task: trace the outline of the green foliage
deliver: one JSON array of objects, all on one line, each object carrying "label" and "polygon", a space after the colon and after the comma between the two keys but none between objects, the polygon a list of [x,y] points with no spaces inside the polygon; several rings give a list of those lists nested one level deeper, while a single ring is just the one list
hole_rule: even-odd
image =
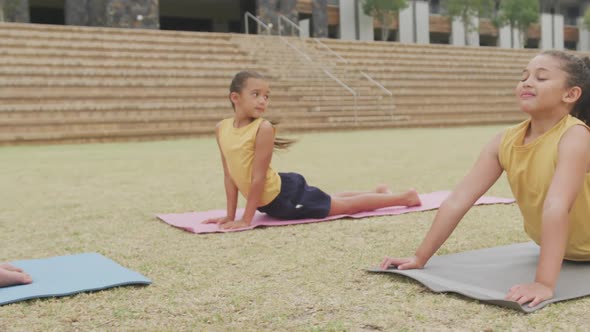
[{"label": "green foliage", "polygon": [[373,17],[382,15],[383,13],[394,14],[400,10],[406,8],[408,4],[407,0],[363,0],[362,6],[365,14]]},{"label": "green foliage", "polygon": [[467,45],[468,34],[472,31],[478,31],[479,27],[475,25],[471,18],[474,17],[484,17],[489,16],[493,12],[494,4],[494,0],[444,0],[443,4],[447,11],[447,14],[452,21],[452,17],[460,17],[463,23],[465,33],[464,38]]},{"label": "green foliage", "polygon": [[494,0],[445,0],[443,3],[450,17],[460,17],[464,19],[471,17],[484,17],[488,16],[493,12],[494,4]]},{"label": "green foliage", "polygon": [[585,25],[589,30],[590,28],[590,7],[588,8],[587,8],[584,14],[584,18],[583,19]]},{"label": "green foliage", "polygon": [[408,0],[363,0],[362,4],[363,12],[367,15],[371,16],[378,20],[382,25],[382,35],[381,39],[386,41],[388,33],[388,28],[391,22],[391,18],[397,13],[408,6]]},{"label": "green foliage", "polygon": [[538,0],[501,0],[500,5],[499,12],[495,23],[499,26],[511,25],[513,28],[517,28],[524,33],[532,23],[538,22],[539,16],[539,4]]},{"label": "green foliage", "polygon": [[23,7],[22,6],[21,0],[0,0],[0,22],[2,21],[6,21],[11,22],[15,21],[15,17],[18,15],[19,7]]}]

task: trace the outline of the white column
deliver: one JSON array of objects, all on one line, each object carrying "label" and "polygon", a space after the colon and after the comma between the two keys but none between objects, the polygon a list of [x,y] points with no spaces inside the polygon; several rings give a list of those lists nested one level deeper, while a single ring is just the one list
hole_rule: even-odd
[{"label": "white column", "polygon": [[[460,17],[453,17],[451,28],[451,44],[458,46],[465,46],[465,27],[463,23],[463,19]],[[479,18],[474,16],[469,18],[471,22],[467,29],[474,29],[473,31],[469,31],[467,35],[467,45],[474,46],[479,46],[480,42],[479,29]]]},{"label": "white column", "polygon": [[507,25],[500,28],[499,27],[498,38],[498,47],[505,48],[511,48],[512,46],[512,35],[511,26]]},{"label": "white column", "polygon": [[465,37],[464,26],[461,18],[459,17],[453,17],[452,23],[451,26],[451,44],[457,46],[465,46]]},{"label": "white column", "polygon": [[302,19],[304,20],[299,20],[299,26],[301,30],[301,37],[310,37],[310,19]]},{"label": "white column", "polygon": [[524,36],[518,28],[513,28],[512,30],[513,48],[517,49],[520,48],[524,48],[525,45],[523,43],[525,42],[523,38],[524,38]]},{"label": "white column", "polygon": [[411,2],[410,2],[408,7],[404,9],[399,12],[399,41],[403,43],[413,43],[414,39],[413,8]]},{"label": "white column", "polygon": [[339,11],[340,33],[340,39],[347,40],[357,40],[356,28],[356,24],[355,5],[355,0],[340,0],[339,5]]},{"label": "white column", "polygon": [[553,18],[554,19],[553,32],[554,37],[553,38],[553,46],[554,48],[559,50],[563,50],[565,46],[564,41],[564,16],[562,15],[554,15]]},{"label": "white column", "polygon": [[469,18],[471,22],[470,21],[470,26],[473,30],[468,31],[467,42],[469,46],[478,46],[480,45],[479,24],[479,17],[474,16]]},{"label": "white column", "polygon": [[429,3],[426,1],[417,1],[416,4],[416,27],[417,29],[416,34],[417,40],[415,41],[419,44],[430,44],[429,19],[430,18]]},{"label": "white column", "polygon": [[586,26],[583,18],[579,18],[577,23],[579,34],[578,43],[577,47],[578,51],[582,51],[586,52],[590,51],[590,32],[588,28]]},{"label": "white column", "polygon": [[375,41],[374,34],[374,28],[373,17],[365,14],[362,8],[362,1],[356,1],[357,3],[358,20],[356,20],[358,25],[359,37],[358,35],[359,40],[368,41]]},{"label": "white column", "polygon": [[541,26],[541,36],[540,47],[543,49],[552,49],[554,44],[553,37],[553,22],[552,15],[547,13],[542,13],[540,18]]}]

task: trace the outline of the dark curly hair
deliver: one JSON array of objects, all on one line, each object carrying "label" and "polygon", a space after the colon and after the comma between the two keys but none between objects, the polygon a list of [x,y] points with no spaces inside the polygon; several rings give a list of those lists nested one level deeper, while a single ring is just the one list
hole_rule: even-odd
[{"label": "dark curly hair", "polygon": [[586,56],[581,57],[561,51],[551,50],[540,54],[553,57],[561,61],[563,71],[567,73],[568,77],[567,81],[568,87],[579,86],[583,92],[571,111],[571,115],[579,119],[588,125],[590,125],[590,58]]}]

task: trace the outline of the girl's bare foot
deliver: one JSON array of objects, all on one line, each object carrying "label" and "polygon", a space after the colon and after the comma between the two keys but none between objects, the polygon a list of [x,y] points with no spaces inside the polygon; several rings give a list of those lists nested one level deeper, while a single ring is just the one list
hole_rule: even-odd
[{"label": "girl's bare foot", "polygon": [[375,189],[375,193],[390,194],[392,194],[392,192],[389,187],[388,185],[384,184],[378,184]]},{"label": "girl's bare foot", "polygon": [[27,274],[23,272],[14,271],[4,268],[0,268],[0,287],[12,286],[13,285],[28,284],[32,282],[32,278]]},{"label": "girl's bare foot", "polygon": [[410,207],[414,206],[418,206],[421,205],[421,202],[418,194],[416,190],[412,188],[403,194],[404,198],[406,201],[406,206]]}]

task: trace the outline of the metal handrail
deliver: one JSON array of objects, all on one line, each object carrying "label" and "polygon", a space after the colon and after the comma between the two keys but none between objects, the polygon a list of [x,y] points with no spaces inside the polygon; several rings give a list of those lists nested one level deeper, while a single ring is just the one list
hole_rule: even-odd
[{"label": "metal handrail", "polygon": [[[354,102],[354,115],[355,123],[359,124],[358,123],[358,119],[357,100],[358,93],[353,89],[349,86],[343,82],[330,72],[330,71],[320,64],[314,64],[315,66],[319,66],[323,73],[327,75],[330,78],[337,83],[346,90],[353,96]],[[296,51],[297,54],[304,58],[304,60],[312,64],[313,64],[313,60],[305,53],[292,44],[284,37],[280,36],[280,40],[282,41],[291,48]]]},{"label": "metal handrail", "polygon": [[301,38],[303,38],[301,28],[294,22],[285,16],[283,15],[279,15],[278,18],[278,27],[279,35],[281,35],[282,29],[283,28],[282,24],[282,20],[283,20],[290,24],[292,28],[294,28],[298,31],[300,39]]},{"label": "metal handrail", "polygon": [[[390,98],[391,103],[393,106],[394,102],[393,93],[378,82],[374,80],[371,76],[362,71],[360,71],[361,75],[362,75],[371,82],[375,84],[376,85],[387,94]],[[389,108],[389,114],[390,114],[392,121],[394,118],[393,109]],[[382,106],[380,102],[380,109],[381,107]]]},{"label": "metal handrail", "polygon": [[393,93],[378,82],[374,80],[371,76],[362,71],[360,71],[361,75],[362,75],[366,78],[371,82],[376,85],[387,94],[392,97],[393,95]]},{"label": "metal handrail", "polygon": [[[361,75],[367,79],[371,83],[375,85],[386,94],[389,96],[392,104],[394,103],[393,97],[393,93],[366,73],[362,71],[359,71]],[[322,47],[326,49],[332,55],[339,59],[339,61],[343,62],[347,64],[350,62],[334,51],[328,46],[317,38],[313,38],[314,41]],[[391,108],[389,112],[393,120],[393,111]],[[380,106],[381,109],[381,103]]]},{"label": "metal handrail", "polygon": [[336,77],[330,72],[324,68],[322,67],[323,72],[331,78],[338,83],[352,94],[354,99],[354,115],[355,123],[358,124],[358,120],[357,99],[357,92],[344,83]]},{"label": "metal handrail", "polygon": [[[313,67],[320,70],[327,76],[351,94],[354,99],[354,121],[358,125],[358,107],[357,105],[359,93],[354,89],[335,76],[329,69],[330,65],[326,66],[320,62],[314,61],[305,49],[305,42],[303,42],[302,49],[288,41],[283,35],[285,26],[289,24],[292,28],[291,33],[296,30],[301,40],[303,37],[302,30],[300,26],[283,15],[278,15],[278,29],[279,39],[290,48],[295,51],[299,58]],[[244,12],[245,33],[249,34],[248,19],[252,19],[261,27],[265,30],[267,34],[271,34],[271,24],[266,24],[257,17],[248,12]],[[334,62],[328,60],[327,64],[334,64],[341,62],[348,64],[350,62],[333,50],[327,45],[317,38],[312,38],[319,46],[327,50],[330,55],[338,59]],[[382,91],[390,97],[393,106],[393,93],[366,73],[362,71],[357,71],[366,79],[371,83],[375,85]],[[393,120],[393,107],[390,111]],[[317,53],[321,58],[321,53]],[[380,108],[382,106],[380,101]]]},{"label": "metal handrail", "polygon": [[250,13],[251,12],[245,12],[244,15],[245,29],[245,33],[249,35],[248,18],[250,18],[255,21],[258,25],[264,27],[269,35],[271,34],[270,31],[270,27],[258,18]]},{"label": "metal handrail", "polygon": [[322,71],[332,79],[342,86],[344,88],[351,94],[356,97],[358,94],[357,92],[340,80],[329,71],[325,68],[322,67]]},{"label": "metal handrail", "polygon": [[331,78],[338,83],[347,90],[354,96],[356,97],[358,95],[356,91],[351,88],[336,77],[330,72],[326,69],[322,67],[322,71]]},{"label": "metal handrail", "polygon": [[[386,88],[381,84],[375,80],[369,75],[365,73],[362,71],[360,71],[361,75],[368,79],[368,80],[382,90],[388,95],[391,97],[393,96],[392,92]],[[328,46],[317,38],[313,38],[314,41],[323,47],[328,50],[329,53],[335,56],[339,59],[345,63],[349,64],[348,60],[347,60],[334,51]]]},{"label": "metal handrail", "polygon": [[305,58],[308,62],[312,62],[312,60],[307,54],[300,50],[283,37],[282,36],[279,38],[291,48],[296,51],[299,55]]},{"label": "metal handrail", "polygon": [[347,60],[334,51],[322,42],[317,38],[313,38],[313,40],[321,46],[327,49],[329,53],[335,56],[339,59],[345,63],[348,63],[348,60]]}]

